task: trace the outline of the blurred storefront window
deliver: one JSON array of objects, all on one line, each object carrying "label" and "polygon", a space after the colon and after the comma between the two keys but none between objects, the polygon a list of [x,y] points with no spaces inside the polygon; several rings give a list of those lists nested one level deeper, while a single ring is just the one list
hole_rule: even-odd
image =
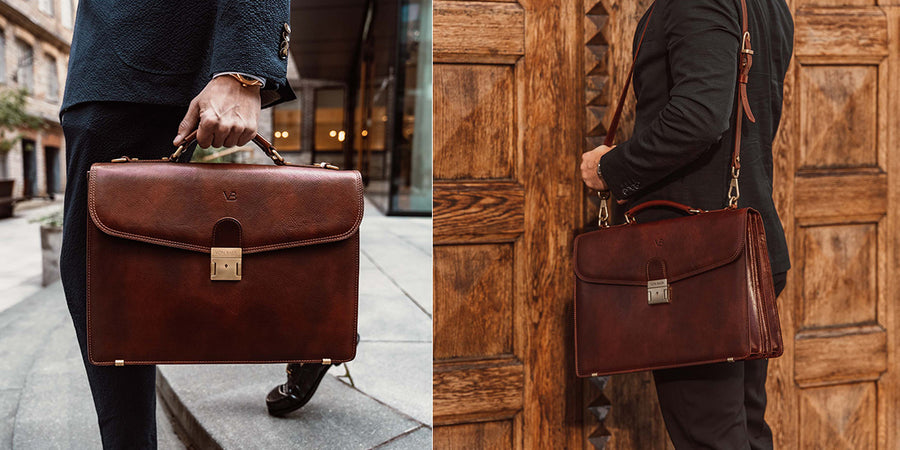
[{"label": "blurred storefront window", "polygon": [[320,88],[315,90],[315,139],[313,148],[315,152],[341,152],[343,148],[343,143],[346,139],[346,132],[344,124],[345,89],[341,88]]},{"label": "blurred storefront window", "polygon": [[366,35],[362,47],[354,115],[354,161],[364,175],[370,200],[389,214],[430,214],[432,206],[431,135],[431,1],[400,0],[393,2],[376,2],[371,32]]},{"label": "blurred storefront window", "polygon": [[295,152],[301,150],[301,141],[302,131],[301,122],[302,118],[301,103],[299,99],[277,105],[273,109],[273,131],[274,139],[273,144],[281,151]]},{"label": "blurred storefront window", "polygon": [[276,147],[292,162],[312,163],[326,162],[361,171],[366,188],[366,196],[379,210],[391,215],[430,215],[432,208],[432,91],[431,23],[432,4],[430,0],[357,0],[324,5],[313,0],[296,0],[292,3],[292,61],[288,67],[289,79],[299,100],[276,106],[273,112],[273,132]]}]

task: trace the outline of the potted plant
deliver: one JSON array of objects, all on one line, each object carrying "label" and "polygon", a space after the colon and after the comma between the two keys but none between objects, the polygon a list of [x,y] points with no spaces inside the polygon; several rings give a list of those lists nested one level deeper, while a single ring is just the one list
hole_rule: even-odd
[{"label": "potted plant", "polygon": [[42,286],[46,286],[54,282],[60,278],[59,263],[59,259],[62,242],[63,211],[60,209],[50,214],[31,220],[32,223],[40,223],[41,242],[42,254]]}]

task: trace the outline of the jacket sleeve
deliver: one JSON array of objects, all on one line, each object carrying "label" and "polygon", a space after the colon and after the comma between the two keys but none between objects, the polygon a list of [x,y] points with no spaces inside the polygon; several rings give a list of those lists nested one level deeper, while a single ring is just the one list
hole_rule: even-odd
[{"label": "jacket sleeve", "polygon": [[667,67],[672,82],[668,102],[649,125],[636,130],[632,138],[620,144],[601,158],[600,169],[615,198],[626,199],[696,159],[729,129],[736,87],[740,28],[738,7],[732,0],[672,0],[658,3],[659,20],[663,21],[667,52]]},{"label": "jacket sleeve", "polygon": [[286,86],[287,59],[280,56],[280,51],[286,24],[290,22],[289,0],[219,0],[217,4],[216,21],[213,34],[209,77],[221,72],[237,72],[253,75],[265,80],[264,90],[278,90]]}]

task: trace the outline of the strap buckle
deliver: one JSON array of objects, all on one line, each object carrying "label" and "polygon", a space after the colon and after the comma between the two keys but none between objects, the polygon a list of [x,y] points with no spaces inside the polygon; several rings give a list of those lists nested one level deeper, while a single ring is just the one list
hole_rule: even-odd
[{"label": "strap buckle", "polygon": [[743,35],[742,40],[741,53],[751,55],[755,54],[751,48],[750,35],[749,31],[745,31]]}]

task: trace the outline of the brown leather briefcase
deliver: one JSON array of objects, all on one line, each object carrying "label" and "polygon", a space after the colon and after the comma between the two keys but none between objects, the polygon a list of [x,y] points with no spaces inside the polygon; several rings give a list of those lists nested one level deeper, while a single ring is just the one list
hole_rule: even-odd
[{"label": "brown leather briefcase", "polygon": [[[737,113],[728,202],[723,210],[706,211],[665,200],[647,201],[625,212],[626,224],[614,226],[608,224],[608,193],[601,192],[600,229],[576,237],[574,245],[576,374],[583,377],[729,361],[736,361],[780,356],[784,352],[763,223],[758,212],[750,208],[737,208],[739,193],[741,126],[744,115],[754,122],[747,100],[746,86],[752,61],[745,0],[741,0],[743,41],[739,61]],[[668,207],[682,210],[687,216],[638,224],[635,216],[639,211],[653,207]],[[606,146],[612,145],[630,79],[629,75],[606,139]]]},{"label": "brown leather briefcase", "polygon": [[574,256],[576,277],[575,309],[576,363],[578,376],[592,376],[727,361],[733,361],[780,356],[783,351],[780,327],[762,220],[759,214],[751,208],[702,211],[665,201],[645,202],[629,212],[629,217],[645,208],[665,206],[684,210],[692,216],[644,223],[628,223],[580,235],[576,239]]},{"label": "brown leather briefcase", "polygon": [[254,140],[278,165],[208,164],[177,162],[193,137],[168,159],[140,161],[125,156],[112,162],[93,164],[89,172],[87,254],[87,317],[89,358],[96,365],[199,363],[269,363],[280,362],[337,363],[353,359],[356,351],[359,250],[359,228],[363,214],[363,188],[359,172],[338,170],[333,166],[299,166],[286,163],[270,144],[258,136]]}]

